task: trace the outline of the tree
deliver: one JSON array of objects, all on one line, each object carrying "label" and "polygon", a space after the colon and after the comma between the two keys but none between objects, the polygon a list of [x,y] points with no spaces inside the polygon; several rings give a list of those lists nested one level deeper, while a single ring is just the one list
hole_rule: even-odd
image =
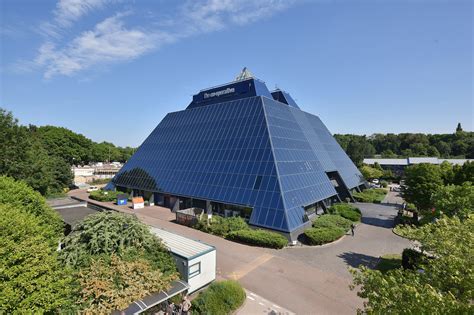
[{"label": "tree", "polygon": [[105,255],[94,258],[90,266],[82,269],[79,273],[79,279],[82,289],[80,293],[80,302],[85,307],[84,311],[91,314],[98,313],[110,313],[115,310],[122,310],[127,308],[129,304],[144,297],[152,293],[165,291],[169,288],[171,281],[177,278],[176,274],[165,275],[158,269],[152,268],[150,262],[145,259],[141,258],[129,260],[124,260],[113,253],[110,257]]},{"label": "tree", "polygon": [[53,247],[56,248],[60,237],[63,233],[63,222],[59,215],[47,205],[45,200],[39,193],[35,191],[24,182],[20,181],[15,181],[12,177],[0,176],[0,204],[8,204],[14,207],[37,217],[44,226],[51,227],[51,235],[47,237],[51,242]]},{"label": "tree", "polygon": [[453,183],[457,185],[461,185],[465,182],[469,182],[474,183],[474,161],[468,161],[461,166],[457,166],[453,168],[454,174],[454,176]]},{"label": "tree", "polygon": [[461,124],[462,123],[458,123],[456,130],[456,132],[462,132],[463,130]]},{"label": "tree", "polygon": [[364,304],[364,313],[371,314],[383,314],[387,313],[400,314],[471,314],[474,310],[472,302],[474,294],[474,235],[474,217],[470,216],[464,222],[455,217],[442,219],[435,223],[428,224],[418,228],[405,228],[402,234],[421,243],[421,251],[433,258],[422,260],[420,270],[400,269],[391,270],[383,274],[377,270],[371,270],[362,266],[358,271],[352,270],[354,281],[353,289],[358,285],[360,289],[358,295],[367,300]]},{"label": "tree", "polygon": [[407,167],[405,171],[405,184],[403,188],[403,195],[406,201],[414,204],[420,211],[427,211],[433,206],[432,199],[432,195],[438,191],[443,184],[442,175],[439,166],[431,164],[423,163],[422,164],[418,164]]},{"label": "tree", "polygon": [[66,312],[71,311],[74,305],[75,285],[69,270],[65,269],[57,260],[57,243],[52,242],[51,237],[55,232],[53,227],[44,224],[45,222],[26,207],[21,204],[0,204],[0,313],[49,313],[61,311]]},{"label": "tree", "polygon": [[373,167],[371,167],[367,165],[362,165],[364,166],[360,167],[360,171],[364,177],[365,179],[369,180],[382,177],[384,174],[384,172],[383,171]]},{"label": "tree", "polygon": [[436,209],[437,210],[448,216],[456,216],[462,219],[468,218],[468,215],[474,212],[474,187],[470,182],[466,182],[459,186],[453,185],[443,186],[434,194],[432,200]]}]

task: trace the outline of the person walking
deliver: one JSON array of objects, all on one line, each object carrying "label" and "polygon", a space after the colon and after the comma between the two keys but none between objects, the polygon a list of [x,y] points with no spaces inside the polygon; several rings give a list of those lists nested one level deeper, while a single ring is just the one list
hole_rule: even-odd
[{"label": "person walking", "polygon": [[355,226],[352,222],[351,227],[351,229],[352,237],[354,237],[354,232]]}]

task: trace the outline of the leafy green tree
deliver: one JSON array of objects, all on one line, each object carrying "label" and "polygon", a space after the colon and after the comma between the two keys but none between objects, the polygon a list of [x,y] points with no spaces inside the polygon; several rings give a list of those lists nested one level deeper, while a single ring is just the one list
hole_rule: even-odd
[{"label": "leafy green tree", "polygon": [[[365,299],[363,313],[369,314],[472,314],[474,310],[472,302],[474,295],[474,236],[474,217],[470,216],[464,222],[455,217],[442,219],[435,223],[428,224],[416,229],[408,227],[402,230],[404,235],[420,243],[422,252],[427,253],[433,258],[422,260],[421,270],[399,269],[390,270],[383,274],[379,271],[361,267],[358,271],[352,270],[354,281],[353,290],[357,286],[359,290],[358,295]],[[362,313],[360,309],[358,313]]]},{"label": "leafy green tree", "polygon": [[364,165],[359,168],[359,169],[365,179],[369,180],[379,178],[383,176],[384,172],[374,167],[371,167],[367,165]]},{"label": "leafy green tree", "polygon": [[453,185],[443,186],[434,194],[432,200],[436,209],[440,211],[444,214],[450,216],[456,216],[462,219],[468,218],[468,215],[474,212],[474,187],[470,182],[466,182],[459,186]]},{"label": "leafy green tree", "polygon": [[29,166],[29,161],[25,153],[28,151],[31,144],[29,140],[27,128],[18,125],[18,121],[13,117],[12,113],[0,108],[0,175],[8,175],[18,179],[25,179],[25,173]]},{"label": "leafy green tree", "polygon": [[84,136],[80,134],[75,133],[68,129],[62,127],[48,126],[44,126],[35,129],[35,132],[41,141],[44,147],[50,155],[60,157],[70,165],[75,164],[87,164],[90,160],[90,156],[92,141]]},{"label": "leafy green tree", "polygon": [[398,157],[397,154],[395,154],[392,150],[388,149],[389,150],[385,150],[381,152],[382,159],[383,158],[396,158]]},{"label": "leafy green tree", "polygon": [[461,185],[465,182],[469,182],[474,183],[474,161],[469,162],[469,161],[460,166],[457,166],[453,168],[454,173],[454,177],[453,182],[457,185]]},{"label": "leafy green tree", "polygon": [[449,157],[451,152],[451,146],[447,143],[444,141],[439,141],[436,145],[436,147],[440,155],[438,156],[445,157]]},{"label": "leafy green tree", "polygon": [[46,313],[71,311],[74,307],[76,286],[70,272],[63,267],[57,260],[57,252],[51,237],[55,232],[52,226],[45,225],[43,220],[28,208],[35,204],[35,195],[27,207],[19,203],[13,204],[0,204],[0,313]]},{"label": "leafy green tree", "polygon": [[45,200],[39,193],[35,191],[25,183],[21,181],[15,181],[12,177],[0,176],[0,204],[8,204],[14,207],[37,217],[40,222],[45,226],[51,227],[51,235],[47,236],[49,240],[51,240],[53,248],[57,246],[59,238],[63,233],[63,223],[59,215],[51,208],[47,205]]},{"label": "leafy green tree", "polygon": [[433,206],[432,199],[432,195],[438,191],[443,184],[442,175],[439,166],[431,164],[422,163],[422,164],[413,165],[406,168],[405,173],[405,184],[403,188],[403,195],[406,201],[415,205],[420,211],[427,211]]}]

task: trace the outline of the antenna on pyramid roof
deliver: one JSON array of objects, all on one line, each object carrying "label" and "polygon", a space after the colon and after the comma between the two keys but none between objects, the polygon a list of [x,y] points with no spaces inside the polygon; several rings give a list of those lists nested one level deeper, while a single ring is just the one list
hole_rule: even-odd
[{"label": "antenna on pyramid roof", "polygon": [[237,77],[236,76],[235,81],[239,81],[248,79],[253,77],[252,73],[245,67],[244,67]]}]

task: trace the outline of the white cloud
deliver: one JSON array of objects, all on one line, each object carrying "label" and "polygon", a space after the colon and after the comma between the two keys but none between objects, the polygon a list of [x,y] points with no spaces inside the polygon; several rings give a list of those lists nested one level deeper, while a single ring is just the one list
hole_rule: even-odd
[{"label": "white cloud", "polygon": [[64,27],[70,26],[72,22],[77,21],[77,20],[91,11],[102,8],[109,0],[59,0],[54,11],[55,18],[55,22]]},{"label": "white cloud", "polygon": [[53,42],[46,42],[40,47],[38,56],[35,60],[36,64],[45,68],[45,78],[50,78],[55,75],[64,75],[69,76],[97,64],[108,63],[133,59],[155,48],[159,45],[173,40],[164,33],[154,32],[153,33],[138,29],[127,29],[121,19],[123,15],[117,15],[106,19],[97,25],[93,30],[84,32],[74,39],[65,48],[58,48]]},{"label": "white cloud", "polygon": [[246,25],[271,16],[289,7],[294,2],[290,0],[214,0],[188,1],[177,9],[175,14],[166,17],[161,25],[157,27],[161,23],[154,23],[150,26],[141,28],[126,28],[123,17],[128,14],[121,13],[108,18],[97,24],[92,30],[83,32],[69,42],[62,43],[57,31],[59,26],[66,27],[89,12],[102,7],[108,0],[60,0],[54,12],[55,16],[54,23],[44,24],[43,28],[51,34],[39,49],[34,64],[44,70],[44,78],[50,78],[57,75],[70,76],[96,65],[131,60],[167,44],[198,34],[218,31],[234,25]]}]

